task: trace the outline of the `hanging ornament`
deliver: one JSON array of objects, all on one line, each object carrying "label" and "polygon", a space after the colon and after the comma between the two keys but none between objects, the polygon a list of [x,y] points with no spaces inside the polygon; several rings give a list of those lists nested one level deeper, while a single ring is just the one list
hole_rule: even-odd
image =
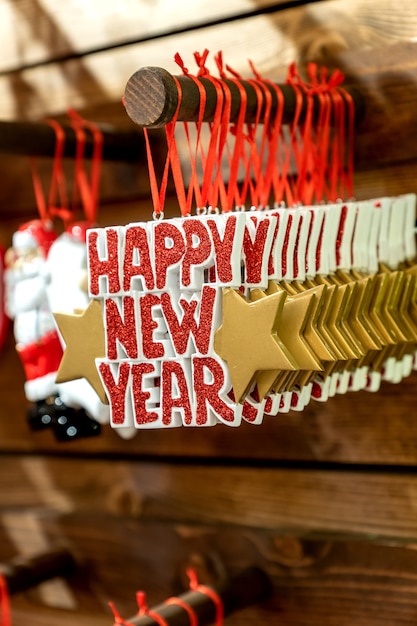
[{"label": "hanging ornament", "polygon": [[[62,355],[62,349],[51,312],[48,305],[46,260],[50,248],[56,236],[51,222],[38,219],[23,224],[13,236],[12,245],[6,254],[5,290],[5,306],[7,315],[14,320],[14,330],[17,352],[22,362],[25,374],[25,394],[28,400],[35,403],[40,410],[49,399],[57,395],[56,375]],[[43,421],[47,425],[48,419]]]},{"label": "hanging ornament", "polygon": [[[74,315],[80,321],[87,320],[83,336],[80,333],[77,365],[70,376],[63,374],[70,359],[70,351],[65,353],[65,362],[57,374],[58,390],[61,402],[75,411],[71,423],[72,427],[76,416],[79,437],[99,433],[101,424],[108,423],[110,411],[106,395],[104,394],[94,361],[84,360],[80,354],[80,350],[84,352],[91,350],[90,339],[94,339],[94,318],[90,314],[90,310],[97,311],[97,302],[91,301],[88,294],[86,235],[87,230],[96,225],[98,209],[102,146],[102,134],[96,126],[80,117],[75,111],[69,111],[77,140],[74,170],[72,209],[68,215],[65,231],[58,237],[52,246],[48,256],[49,281],[48,290],[48,298],[50,309],[54,312],[55,320],[63,346],[67,345],[68,337],[65,321],[66,317]],[[92,159],[89,174],[84,163],[85,132],[86,128],[94,135],[94,145]],[[82,220],[78,222],[76,218],[79,203],[81,206]],[[122,433],[126,438],[130,432],[126,428]],[[102,316],[100,308],[100,322],[102,327]]]},{"label": "hanging ornament", "polygon": [[[70,269],[73,260],[80,263],[86,249],[79,240],[83,249],[63,260],[61,253],[69,254],[69,249],[63,250],[60,246],[62,234],[59,238],[54,229],[53,218],[59,218],[68,224],[72,214],[68,208],[65,184],[62,168],[64,134],[62,129],[55,121],[49,121],[56,133],[57,138],[48,198],[45,199],[35,162],[31,161],[35,196],[40,218],[22,225],[12,238],[12,246],[6,254],[7,269],[5,273],[6,295],[6,311],[13,320],[17,351],[22,362],[25,374],[25,394],[28,400],[33,403],[28,412],[28,422],[32,430],[51,428],[57,440],[64,441],[99,434],[100,425],[86,413],[82,403],[74,402],[67,389],[57,383],[56,378],[63,351],[51,308],[51,294],[56,288],[57,269],[65,264]],[[67,289],[71,292],[68,273],[64,278],[67,282],[60,295]],[[87,402],[92,390],[87,387],[85,397]],[[79,265],[74,271],[82,269]]]},{"label": "hanging ornament", "polygon": [[[111,426],[122,432],[135,429],[224,424],[237,427],[242,420],[259,425],[265,416],[293,410],[302,411],[311,400],[324,401],[338,393],[363,389],[376,392],[382,380],[399,381],[416,366],[417,329],[414,224],[416,195],[353,202],[353,102],[341,87],[342,75],[309,67],[309,83],[302,80],[292,65],[287,78],[295,93],[295,117],[286,130],[282,125],[284,102],[280,87],[262,79],[256,72],[251,84],[257,99],[255,122],[245,124],[246,97],[238,76],[217,56],[220,78],[212,77],[205,66],[207,54],[196,55],[198,74],[192,77],[177,55],[183,73],[198,86],[200,105],[194,135],[186,122],[185,133],[191,161],[189,185],[185,187],[176,144],[176,119],[181,106],[181,84],[175,77],[179,100],[173,120],[166,127],[168,153],[161,177],[156,175],[149,138],[145,128],[154,221],[87,230],[89,307],[85,312],[56,317],[67,346],[59,369],[59,381],[83,376],[109,402]],[[204,140],[202,130],[204,115],[203,79],[217,93],[208,139]],[[168,179],[172,175],[182,217],[166,220],[163,213]],[[231,123],[232,84],[244,102],[235,122]],[[313,98],[318,97],[318,113],[315,118]],[[244,206],[248,198],[254,203],[250,210]],[[277,105],[272,114],[272,91]],[[224,181],[225,165],[231,175]]]}]

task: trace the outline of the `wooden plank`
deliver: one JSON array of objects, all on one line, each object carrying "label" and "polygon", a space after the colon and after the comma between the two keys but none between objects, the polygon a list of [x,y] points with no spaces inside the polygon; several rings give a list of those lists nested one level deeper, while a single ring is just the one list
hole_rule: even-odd
[{"label": "wooden plank", "polygon": [[[35,68],[10,75],[0,76],[0,88],[3,119],[39,119],[46,115],[62,113],[71,107],[81,110],[86,107],[121,101],[127,79],[140,67],[148,65],[160,65],[174,73],[180,70],[172,58],[179,49],[186,63],[190,68],[194,67],[193,56],[194,50],[203,50],[208,41],[213,53],[220,49],[224,50],[225,58],[241,72],[244,64],[247,73],[247,56],[252,53],[253,60],[261,69],[266,56],[275,58],[274,67],[285,64],[294,56],[294,45],[278,32],[270,16],[260,16],[250,19],[185,33],[181,35],[152,40],[126,47],[102,52],[82,58]],[[253,41],[255,35],[259,42],[248,50],[248,41]],[[209,67],[214,70],[214,61],[210,59]]]},{"label": "wooden plank", "polygon": [[417,125],[414,112],[417,102],[417,96],[414,86],[417,74],[417,64],[414,60],[417,47],[413,44],[405,43],[390,47],[388,56],[386,46],[370,51],[368,55],[351,53],[340,57],[340,67],[346,73],[347,81],[356,85],[363,94],[365,101],[365,113],[361,122],[356,129],[355,150],[357,168],[372,169],[376,163],[384,164],[408,161],[416,157]]},{"label": "wooden plank", "polygon": [[[417,20],[406,3],[396,7],[396,18],[391,20],[391,0],[382,0],[378,5],[373,1],[368,11],[360,1],[349,3],[345,0],[336,0],[330,5],[324,2],[302,8],[244,19],[231,23],[191,31],[91,55],[85,58],[36,68],[0,78],[2,116],[6,119],[26,118],[37,119],[47,114],[61,113],[71,106],[80,109],[89,106],[103,105],[111,101],[120,102],[126,81],[140,66],[159,65],[174,73],[179,70],[172,59],[176,51],[180,51],[187,65],[192,69],[194,50],[202,50],[207,44],[213,52],[222,49],[226,61],[246,77],[250,73],[247,64],[248,57],[252,59],[261,73],[278,80],[284,78],[286,66],[296,58],[302,63],[311,60],[333,65],[340,63],[340,52],[345,51],[357,51],[366,58],[370,47],[379,46],[385,48],[387,43],[414,40],[417,30]],[[214,61],[210,60],[208,65],[213,71]],[[384,54],[384,65],[390,62]],[[167,10],[167,20],[173,15]]]},{"label": "wooden plank", "polygon": [[[144,1],[123,0],[116,11],[111,2],[90,1],[88,6],[81,6],[75,0],[71,0],[59,6],[51,0],[18,0],[12,3],[2,0],[0,4],[1,23],[7,24],[1,44],[7,52],[0,60],[0,73],[27,65],[47,62],[59,57],[63,57],[132,42],[168,36],[174,32],[202,28],[206,25],[247,16],[284,5],[298,4],[300,0],[256,0],[232,0],[228,4],[203,0],[193,3],[193,11],[189,10],[187,3],[180,3],[174,7],[168,0],[159,0],[150,4]],[[417,31],[417,20],[412,6],[407,2],[398,3],[394,14],[389,0],[371,0],[365,3],[358,1],[337,0],[330,3],[323,2],[320,6],[306,6],[282,15],[279,19],[284,30],[288,30],[289,38],[299,40],[303,47],[307,45],[320,51],[327,37],[327,45],[341,51],[356,44],[376,45],[414,39]]]},{"label": "wooden plank", "polygon": [[[150,524],[88,515],[73,514],[56,518],[45,517],[42,522],[45,530],[52,537],[66,541],[78,554],[84,566],[67,583],[77,602],[76,608],[52,607],[52,597],[40,598],[37,590],[12,597],[13,626],[23,626],[28,623],[43,626],[79,624],[83,626],[103,626],[111,623],[107,601],[112,599],[125,619],[135,613],[135,593],[139,588],[146,592],[149,605],[154,606],[187,589],[186,567],[195,567],[202,582],[213,582],[220,576],[255,565],[265,570],[272,581],[272,592],[268,601],[240,611],[226,619],[229,626],[237,626],[280,622],[295,626],[301,624],[311,626],[365,624],[369,626],[398,624],[411,625],[415,623],[417,574],[414,546],[392,546],[356,541],[313,541],[297,536],[258,531],[219,528],[214,526],[173,526],[157,523]],[[29,543],[32,530],[27,526]]]},{"label": "wooden plank", "polygon": [[354,180],[354,185],[355,197],[359,200],[389,196],[402,195],[405,191],[416,193],[417,189],[417,182],[415,176],[415,161],[410,161],[381,165],[378,169],[368,168],[372,163],[364,163],[359,155],[360,149],[360,143],[356,149],[356,153],[362,162],[363,167],[357,168]]},{"label": "wooden plank", "polygon": [[289,5],[298,0],[281,0],[277,3],[270,0],[233,0],[227,3],[199,0],[193,3],[192,12],[186,3],[179,3],[175,6],[166,0],[159,0],[155,2],[124,0],[115,7],[113,3],[96,0],[90,0],[87,5],[71,0],[58,4],[52,0],[18,0],[11,3],[7,0],[0,0],[0,15],[2,23],[7,24],[2,41],[2,46],[8,51],[7,58],[2,56],[0,63],[0,73],[25,65],[46,62],[51,59],[108,47],[126,42],[163,36],[177,30],[185,30],[203,26],[209,22],[232,19],[237,16],[285,3]]},{"label": "wooden plank", "polygon": [[244,527],[261,528],[279,533],[307,534],[312,537],[340,537],[416,542],[415,503],[417,480],[415,473],[332,470],[286,469],[226,464],[174,464],[154,462],[71,459],[28,456],[22,459],[5,455],[0,458],[0,514],[26,510],[60,513],[76,512],[101,515],[108,514],[146,521],[160,521],[177,524],[216,524],[238,528]]}]

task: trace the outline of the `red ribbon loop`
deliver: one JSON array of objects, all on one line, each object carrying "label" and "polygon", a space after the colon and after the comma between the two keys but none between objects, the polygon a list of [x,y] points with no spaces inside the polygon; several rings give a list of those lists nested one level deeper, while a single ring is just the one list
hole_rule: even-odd
[{"label": "red ribbon loop", "polygon": [[108,604],[113,614],[114,620],[114,626],[134,626],[129,622],[127,621],[121,616],[113,602],[109,601]]},{"label": "red ribbon loop", "polygon": [[189,619],[189,626],[198,626],[198,617],[196,613],[191,606],[181,599],[176,597],[173,597],[166,600],[165,604],[174,604],[179,606],[184,609],[188,615]]},{"label": "red ribbon loop", "polygon": [[10,600],[9,595],[7,582],[5,577],[0,574],[0,597],[1,615],[1,619],[0,626],[11,626],[12,623],[11,618]]},{"label": "red ribbon loop", "polygon": [[48,196],[48,200],[46,200],[37,166],[36,158],[30,158],[30,163],[35,200],[40,218],[45,223],[50,222],[53,216],[58,215],[66,222],[70,216],[66,188],[65,177],[63,171],[62,163],[65,141],[65,133],[61,125],[56,120],[48,120],[45,122],[52,127],[55,133],[55,146],[49,190]]},{"label": "red ribbon loop", "polygon": [[161,626],[168,626],[168,623],[161,615],[154,611],[149,610],[146,600],[146,594],[142,591],[138,591],[136,594],[136,598],[138,607],[138,611],[137,616],[143,616],[145,615],[151,618]]},{"label": "red ribbon loop", "polygon": [[[75,205],[77,193],[79,192],[82,204],[83,211],[87,222],[94,224],[97,220],[99,192],[101,173],[102,154],[103,146],[103,135],[97,125],[84,119],[75,111],[71,109],[67,112],[71,119],[74,130],[76,134],[76,149],[74,179],[73,209]],[[91,160],[90,175],[89,178],[84,163],[84,156],[86,139],[85,128],[91,132],[93,139],[93,151]]]},{"label": "red ribbon loop", "polygon": [[175,62],[180,68],[184,76],[189,74],[189,72],[188,68],[186,68],[183,60],[179,53],[177,52],[174,56],[174,60]]},{"label": "red ribbon loop", "polygon": [[192,569],[187,569],[187,574],[189,578],[190,584],[190,590],[198,592],[208,596],[212,601],[216,609],[215,626],[223,626],[224,608],[222,599],[216,591],[210,587],[203,585],[199,584],[196,572]]},{"label": "red ribbon loop", "polygon": [[209,50],[205,49],[203,53],[201,55],[198,51],[194,53],[194,58],[196,63],[198,67],[198,71],[197,76],[200,77],[209,75],[209,71],[206,67],[205,65],[207,58],[209,54]]}]

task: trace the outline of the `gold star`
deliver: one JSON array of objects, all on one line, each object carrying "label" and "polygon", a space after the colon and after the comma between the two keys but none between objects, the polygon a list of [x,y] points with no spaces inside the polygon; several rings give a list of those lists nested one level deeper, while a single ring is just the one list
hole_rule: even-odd
[{"label": "gold star", "polygon": [[[308,321],[315,305],[313,294],[307,291],[300,294],[288,296],[284,304],[283,310],[278,322],[277,331],[280,335],[284,344],[289,352],[297,362],[299,370],[310,370],[320,371],[323,369],[319,360],[304,338],[303,334]],[[261,371],[257,377],[257,387],[260,398],[263,399],[269,392],[280,372],[278,371]],[[262,298],[269,297],[264,292],[259,289],[253,289],[250,295],[252,301],[256,301]],[[274,287],[270,284],[270,290]]]},{"label": "gold star", "polygon": [[359,286],[357,281],[353,281],[338,288],[341,289],[346,289],[348,295],[344,313],[340,319],[340,327],[343,331],[344,335],[347,339],[349,343],[358,354],[358,358],[363,356],[367,353],[367,348],[364,344],[361,338],[357,333],[358,327],[353,328],[350,322],[352,321],[352,309],[357,297]]},{"label": "gold star", "polygon": [[348,284],[335,286],[335,294],[331,311],[327,321],[328,330],[338,345],[343,351],[346,356],[343,360],[356,359],[363,355],[363,354],[351,337],[345,326],[346,315],[349,311],[350,303],[349,301],[352,287]]},{"label": "gold star", "polygon": [[409,284],[407,276],[404,272],[400,271],[393,273],[397,275],[392,289],[390,298],[386,308],[386,314],[390,321],[395,325],[397,341],[400,343],[414,340],[414,336],[408,327],[407,322],[404,316],[403,305],[404,307],[404,294],[407,290]]},{"label": "gold star", "polygon": [[325,300],[324,293],[327,288],[326,285],[319,285],[308,289],[314,295],[314,307],[311,318],[304,331],[304,336],[311,348],[318,357],[320,361],[336,361],[337,357],[331,350],[324,337],[319,333],[318,322],[319,316]]},{"label": "gold star", "polygon": [[323,293],[323,300],[316,323],[320,336],[323,337],[327,345],[335,357],[337,361],[342,360],[347,360],[348,358],[337,339],[330,330],[328,321],[333,312],[335,300],[337,296],[336,285],[326,285],[326,289]]},{"label": "gold star", "polygon": [[410,296],[410,299],[408,312],[414,325],[417,325],[417,278],[416,280],[417,272],[417,265],[412,267],[406,272],[413,277],[413,290]]},{"label": "gold star", "polygon": [[284,292],[275,294],[255,302],[249,303],[231,288],[224,288],[223,292],[222,303],[223,312],[222,323],[216,332],[214,338],[214,350],[228,365],[234,394],[236,402],[241,402],[249,390],[256,375],[260,370],[297,370],[297,364],[292,356],[288,351],[276,332],[277,324],[281,314],[286,296]]},{"label": "gold star", "polygon": [[410,274],[404,273],[405,276],[403,293],[399,307],[399,314],[402,323],[406,325],[407,329],[408,342],[413,342],[414,344],[417,340],[417,328],[409,312],[410,306],[414,295],[415,285],[415,277]]},{"label": "gold star", "polygon": [[351,313],[350,324],[360,338],[368,351],[373,350],[380,350],[382,345],[377,332],[373,325],[371,318],[369,316],[369,306],[373,291],[373,277],[367,277],[358,279],[358,286],[357,297],[353,305]]},{"label": "gold star", "polygon": [[86,379],[96,392],[103,403],[107,403],[108,401],[95,364],[95,359],[105,357],[105,335],[101,304],[99,300],[91,300],[87,308],[80,314],[72,314],[54,313],[55,319],[66,346],[57,375],[56,382],[61,383],[82,378]]},{"label": "gold star", "polygon": [[390,324],[383,317],[384,310],[386,306],[387,294],[389,300],[390,282],[390,273],[382,273],[375,276],[373,282],[373,294],[370,302],[369,315],[373,324],[377,331],[381,340],[382,346],[394,345],[397,341],[395,334],[392,329]]}]

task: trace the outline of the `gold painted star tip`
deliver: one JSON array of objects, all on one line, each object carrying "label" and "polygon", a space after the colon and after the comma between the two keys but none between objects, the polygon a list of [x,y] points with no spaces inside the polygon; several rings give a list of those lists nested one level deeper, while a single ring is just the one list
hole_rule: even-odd
[{"label": "gold painted star tip", "polygon": [[81,378],[85,378],[96,392],[103,403],[108,403],[106,394],[96,367],[95,358],[105,358],[105,334],[101,301],[92,299],[84,311],[72,314],[60,313],[53,314],[66,346],[57,375],[56,382],[62,383]]}]

